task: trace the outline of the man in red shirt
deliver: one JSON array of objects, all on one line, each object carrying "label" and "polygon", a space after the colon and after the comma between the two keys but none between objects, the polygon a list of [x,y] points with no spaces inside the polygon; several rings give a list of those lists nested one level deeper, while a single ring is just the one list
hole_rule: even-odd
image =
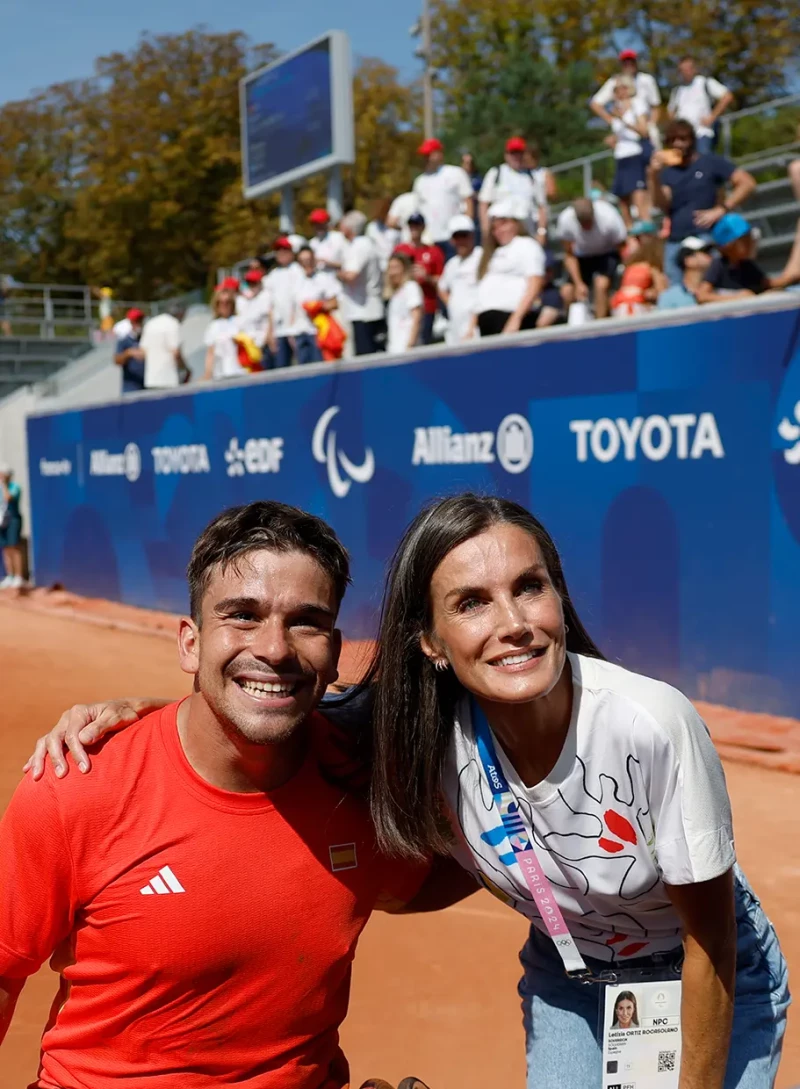
[{"label": "man in red shirt", "polygon": [[410,243],[404,243],[396,248],[409,255],[414,262],[413,273],[422,290],[424,306],[420,342],[424,344],[432,344],[434,319],[439,305],[438,289],[438,281],[444,270],[444,256],[439,246],[423,244],[422,238],[425,228],[425,218],[419,213],[413,213],[408,220],[408,227],[411,238]]},{"label": "man in red shirt", "polygon": [[188,569],[192,617],[181,619],[178,638],[180,666],[195,679],[191,696],[148,715],[136,728],[106,738],[91,774],[23,780],[0,823],[0,1041],[6,1033],[22,984],[49,956],[62,981],[43,1039],[37,1087],[44,1089],[201,1089],[219,1083],[253,1089],[344,1089],[349,1072],[338,1042],[338,1029],[348,1007],[351,964],[358,938],[374,906],[399,908],[417,894],[430,868],[383,858],[378,852],[365,801],[336,782],[329,760],[332,725],[315,711],[328,685],[336,679],[341,637],[334,623],[349,576],[348,556],[330,528],[318,518],[275,501],[227,510],[210,524],[196,543]]}]

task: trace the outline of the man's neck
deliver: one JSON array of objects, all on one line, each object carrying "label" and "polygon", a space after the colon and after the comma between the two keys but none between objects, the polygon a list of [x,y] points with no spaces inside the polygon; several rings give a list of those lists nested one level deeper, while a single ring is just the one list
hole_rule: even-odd
[{"label": "man's neck", "polygon": [[220,789],[236,793],[253,793],[268,792],[284,785],[298,772],[304,761],[308,746],[308,729],[305,724],[293,732],[286,740],[272,744],[255,744],[249,742],[231,728],[224,727],[200,693],[194,692],[178,709],[178,735],[185,755],[193,770],[208,783]]}]

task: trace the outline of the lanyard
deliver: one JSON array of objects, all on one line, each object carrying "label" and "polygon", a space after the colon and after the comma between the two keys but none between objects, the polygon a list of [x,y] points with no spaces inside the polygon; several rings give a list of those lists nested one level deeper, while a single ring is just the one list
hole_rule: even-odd
[{"label": "lanyard", "polygon": [[544,873],[519,811],[519,807],[497,758],[494,742],[486,717],[478,705],[473,700],[471,706],[473,726],[479,755],[492,792],[496,809],[520,870],[569,976],[585,976],[590,974],[564,919],[549,880]]}]

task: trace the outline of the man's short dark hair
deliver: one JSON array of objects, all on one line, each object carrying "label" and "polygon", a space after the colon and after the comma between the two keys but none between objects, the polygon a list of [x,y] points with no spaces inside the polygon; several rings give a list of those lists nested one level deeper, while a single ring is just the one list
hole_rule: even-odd
[{"label": "man's short dark hair", "polygon": [[670,145],[677,135],[690,138],[692,148],[696,145],[696,134],[693,125],[688,121],[681,119],[677,119],[669,122],[666,128],[664,136],[664,142],[666,146]]},{"label": "man's short dark hair", "polygon": [[251,553],[262,550],[284,553],[294,551],[305,553],[314,559],[330,578],[334,587],[337,605],[341,602],[350,579],[348,554],[331,527],[321,519],[298,508],[275,501],[263,500],[225,510],[208,524],[195,543],[187,569],[191,616],[199,625],[202,612],[202,600],[214,570],[218,568],[223,572]]},{"label": "man's short dark hair", "polygon": [[688,61],[696,64],[696,59],[693,55],[687,54],[680,58],[678,65],[682,64]]}]

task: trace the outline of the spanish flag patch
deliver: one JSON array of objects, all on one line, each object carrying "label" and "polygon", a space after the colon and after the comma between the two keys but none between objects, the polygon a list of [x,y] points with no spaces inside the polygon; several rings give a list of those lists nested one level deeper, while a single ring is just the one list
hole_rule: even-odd
[{"label": "spanish flag patch", "polygon": [[331,868],[333,872],[357,868],[357,864],[356,843],[346,843],[348,844],[332,845],[329,847],[329,851],[331,863]]}]

